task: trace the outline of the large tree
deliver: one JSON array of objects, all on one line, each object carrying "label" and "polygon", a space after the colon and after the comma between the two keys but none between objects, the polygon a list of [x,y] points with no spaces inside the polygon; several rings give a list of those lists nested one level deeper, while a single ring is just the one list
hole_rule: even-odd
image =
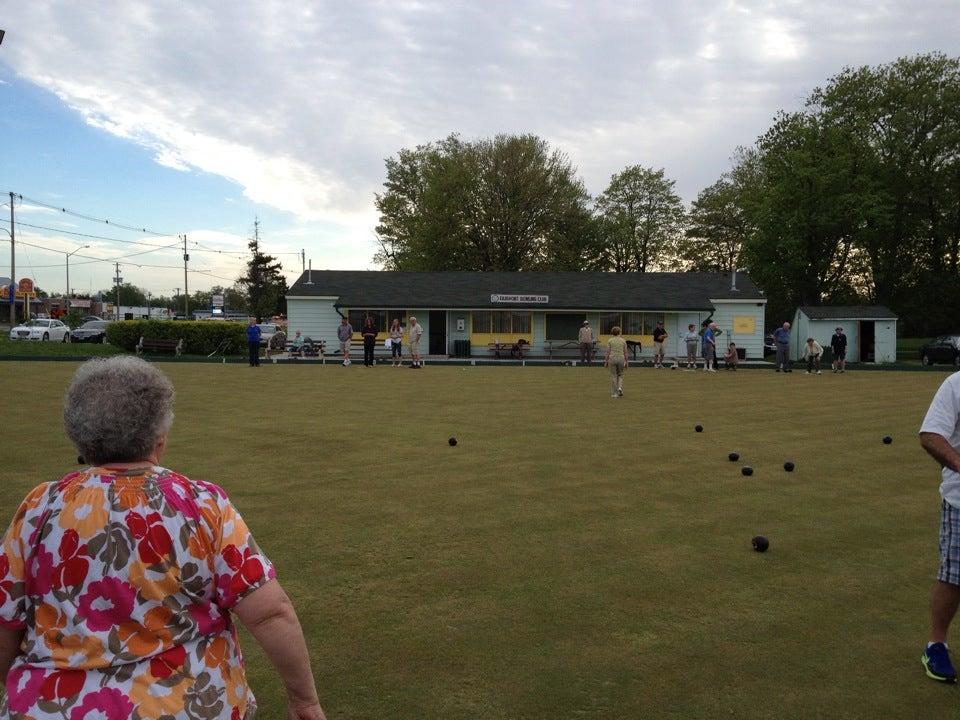
[{"label": "large tree", "polygon": [[675,181],[667,178],[663,169],[656,170],[639,166],[630,166],[613,176],[607,188],[596,200],[596,209],[599,220],[592,266],[598,269],[618,272],[635,271],[644,272],[655,269],[665,269],[673,265],[678,241],[682,235],[685,217],[683,202],[674,190]]},{"label": "large tree", "polygon": [[286,310],[286,300],[287,282],[281,271],[282,265],[275,257],[264,254],[260,248],[259,224],[257,220],[254,227],[254,233],[248,244],[251,254],[245,275],[238,279],[238,284],[246,291],[248,310],[260,323],[276,314],[284,314]]},{"label": "large tree", "polygon": [[397,157],[386,160],[387,176],[383,192],[375,197],[380,220],[377,230],[380,249],[374,260],[390,270],[499,270],[580,269],[585,261],[591,230],[588,196],[571,163],[561,151],[551,149],[545,141],[532,135],[501,135],[468,143],[453,135],[442,141],[399,151]]}]

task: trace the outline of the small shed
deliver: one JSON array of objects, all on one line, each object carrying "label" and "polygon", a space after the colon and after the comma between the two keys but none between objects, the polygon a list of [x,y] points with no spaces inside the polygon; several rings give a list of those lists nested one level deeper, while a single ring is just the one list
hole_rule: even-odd
[{"label": "small shed", "polygon": [[857,306],[806,306],[798,308],[791,328],[793,359],[801,359],[806,339],[812,337],[826,349],[830,347],[830,340],[837,327],[841,327],[848,338],[846,359],[850,362],[891,363],[896,361],[897,317],[889,308],[876,305],[861,305]]}]

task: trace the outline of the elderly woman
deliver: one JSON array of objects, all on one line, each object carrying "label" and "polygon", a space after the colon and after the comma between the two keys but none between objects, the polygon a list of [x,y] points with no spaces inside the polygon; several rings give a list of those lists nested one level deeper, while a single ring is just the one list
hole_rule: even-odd
[{"label": "elderly woman", "polygon": [[275,578],[274,569],[223,490],[214,484],[189,479],[159,465],[173,420],[174,387],[158,369],[132,356],[92,361],[80,366],[67,393],[63,415],[66,433],[91,467],[34,488],[16,511],[0,553],[0,678],[7,688],[0,718],[60,719],[187,718],[234,720],[253,717],[257,705],[247,682],[232,614],[250,631],[278,671],[286,687],[289,719],[323,719],[303,635],[292,604]]}]

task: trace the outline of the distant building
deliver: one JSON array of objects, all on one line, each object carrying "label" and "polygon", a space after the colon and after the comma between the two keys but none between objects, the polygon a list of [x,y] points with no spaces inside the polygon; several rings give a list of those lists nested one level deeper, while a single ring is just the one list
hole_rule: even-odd
[{"label": "distant building", "polygon": [[795,359],[800,359],[803,353],[803,347],[808,337],[812,337],[829,352],[830,340],[837,327],[842,327],[848,339],[846,360],[850,362],[891,363],[896,361],[897,316],[885,306],[805,306],[797,309],[791,331],[792,337],[791,351]]},{"label": "distant building", "polygon": [[668,355],[687,354],[681,337],[690,323],[699,328],[710,317],[721,327],[720,345],[734,340],[748,359],[762,359],[765,297],[747,275],[724,273],[489,272],[306,271],[287,292],[288,327],[314,339],[325,339],[328,347],[336,347],[336,328],[342,317],[348,317],[358,335],[365,316],[372,316],[383,339],[394,317],[404,322],[414,314],[424,329],[423,349],[433,356],[463,354],[468,340],[471,357],[490,357],[493,344],[528,341],[531,356],[553,356],[560,348],[573,352],[582,322],[589,321],[601,346],[608,340],[612,326],[620,326],[626,339],[642,343],[642,355],[652,355],[652,331],[661,320],[669,334]]}]

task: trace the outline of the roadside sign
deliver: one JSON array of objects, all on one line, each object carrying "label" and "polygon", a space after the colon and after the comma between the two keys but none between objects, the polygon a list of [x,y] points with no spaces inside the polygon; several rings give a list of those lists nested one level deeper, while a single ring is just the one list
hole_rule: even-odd
[{"label": "roadside sign", "polygon": [[224,295],[221,294],[217,295],[212,295],[212,307],[224,307]]}]

